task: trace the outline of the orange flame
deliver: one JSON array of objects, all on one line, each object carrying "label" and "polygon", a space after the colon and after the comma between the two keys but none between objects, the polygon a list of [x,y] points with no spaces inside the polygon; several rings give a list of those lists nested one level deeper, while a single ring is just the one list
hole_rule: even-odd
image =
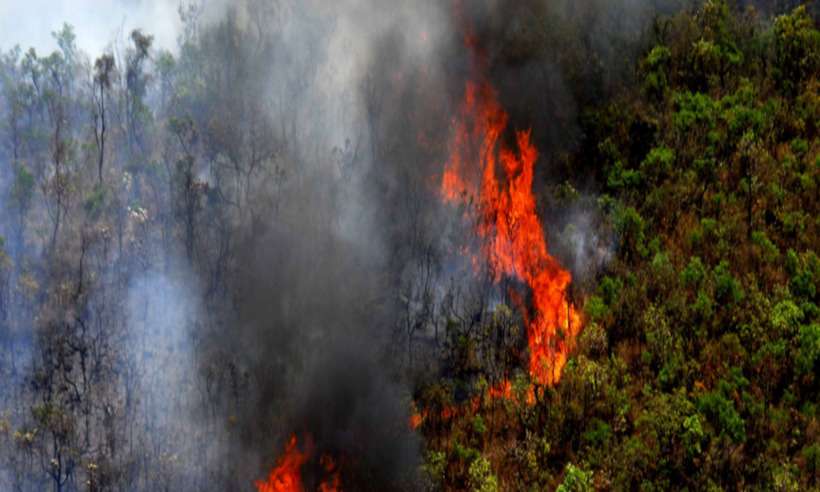
[{"label": "orange flame", "polygon": [[293,434],[286,445],[284,454],[277,459],[277,464],[271,471],[267,481],[256,481],[255,484],[258,492],[300,492],[304,490],[301,475],[301,467],[305,464],[308,459],[308,453],[300,451],[297,447],[297,438]]},{"label": "orange flame", "polygon": [[[556,384],[582,326],[581,316],[566,294],[572,277],[548,252],[544,230],[537,215],[535,198],[532,189],[537,150],[532,143],[530,130],[515,132],[515,149],[510,149],[500,140],[507,126],[508,116],[499,103],[494,88],[480,76],[474,81],[468,81],[458,116],[453,121],[453,130],[449,144],[449,156],[441,176],[440,193],[445,202],[465,205],[465,219],[477,219],[477,234],[483,241],[481,255],[472,255],[472,265],[477,272],[485,261],[496,284],[505,276],[518,279],[527,284],[532,300],[528,307],[522,292],[511,289],[510,296],[523,312],[527,328],[530,384],[523,398],[524,403],[534,406],[539,388]],[[417,429],[431,416],[445,422],[470,410],[479,411],[483,394],[469,399],[469,405],[444,406],[437,414],[425,408],[412,413],[408,423],[412,429]],[[454,0],[455,16],[465,27],[463,41],[473,54],[474,71],[480,74],[487,63],[487,56],[465,18],[461,0]],[[510,381],[505,379],[483,393],[492,400],[520,401]]]},{"label": "orange flame", "polygon": [[[270,472],[267,481],[258,480],[254,483],[258,492],[304,492],[304,486],[301,474],[301,468],[309,461],[313,446],[309,436],[305,450],[301,451],[297,448],[297,435],[292,435],[289,439],[283,454],[277,460],[276,465]],[[323,455],[319,462],[330,476],[318,485],[318,492],[341,492],[341,481],[338,466],[329,455]]]},{"label": "orange flame", "polygon": [[[532,187],[537,151],[530,139],[531,131],[516,131],[516,152],[499,142],[507,125],[508,116],[498,103],[494,89],[487,83],[468,82],[459,117],[454,123],[454,133],[450,143],[450,154],[441,179],[441,193],[444,201],[477,205],[478,235],[484,239],[483,254],[497,283],[504,276],[514,277],[526,283],[532,293],[532,310],[524,310],[530,355],[529,374],[535,383],[547,387],[558,382],[568,354],[581,327],[580,315],[569,301],[566,292],[572,276],[548,253],[543,227],[537,215]],[[520,308],[525,307],[520,293],[512,292]],[[503,180],[497,176],[503,170]]]}]

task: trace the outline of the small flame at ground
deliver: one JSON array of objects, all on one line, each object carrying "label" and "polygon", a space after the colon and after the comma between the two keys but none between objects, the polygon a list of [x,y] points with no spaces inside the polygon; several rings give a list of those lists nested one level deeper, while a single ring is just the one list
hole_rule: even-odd
[{"label": "small flame at ground", "polygon": [[255,481],[258,492],[279,492],[304,491],[301,475],[301,469],[308,459],[308,454],[300,451],[297,447],[297,438],[293,434],[288,441],[283,455],[278,458],[276,466],[272,469],[268,477],[267,481]]},{"label": "small flame at ground", "polygon": [[[312,452],[312,443],[309,436],[304,450],[298,450],[296,435],[292,435],[286,444],[284,452],[277,460],[276,465],[270,472],[266,481],[259,480],[254,483],[258,492],[305,492],[302,476],[302,468],[310,459]],[[329,455],[323,455],[320,460],[321,465],[329,476],[318,485],[317,492],[341,492],[341,481],[337,464]]]},{"label": "small flame at ground", "polygon": [[337,464],[330,455],[323,455],[320,462],[327,474],[330,474],[329,478],[325,481],[319,484],[318,492],[341,492],[341,481]]}]

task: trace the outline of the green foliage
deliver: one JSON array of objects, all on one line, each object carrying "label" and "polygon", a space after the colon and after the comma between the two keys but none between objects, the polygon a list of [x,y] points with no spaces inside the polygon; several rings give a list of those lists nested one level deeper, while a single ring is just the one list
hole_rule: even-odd
[{"label": "green foliage", "polygon": [[498,489],[498,480],[492,472],[490,462],[482,456],[478,456],[471,464],[468,472],[470,489],[474,492],[496,492]]},{"label": "green foliage", "polygon": [[436,483],[440,483],[443,481],[447,463],[447,455],[442,451],[430,450],[427,454],[425,462],[423,466],[425,473]]},{"label": "green foliage", "polygon": [[485,433],[487,430],[487,426],[484,421],[481,415],[475,415],[473,419],[472,426],[474,432],[480,435]]},{"label": "green foliage", "polygon": [[706,277],[706,270],[700,258],[696,256],[693,256],[685,268],[681,272],[681,280],[684,285],[688,287],[698,287]]},{"label": "green foliage", "polygon": [[716,107],[715,103],[708,95],[701,93],[684,92],[675,94],[673,98],[677,110],[673,117],[674,125],[677,131],[684,135],[696,125],[705,127],[709,129],[713,128],[716,123]]},{"label": "green foliage", "polygon": [[702,446],[705,436],[699,415],[695,414],[684,418],[683,423],[683,440],[687,453],[690,457],[699,455],[702,451]]},{"label": "green foliage", "polygon": [[675,160],[675,154],[673,150],[664,146],[653,148],[642,162],[641,166],[641,170],[644,175],[649,176],[656,181],[661,179],[670,173],[673,167]]},{"label": "green foliage", "polygon": [[814,252],[808,252],[803,255],[798,255],[795,251],[790,249],[787,253],[786,264],[786,270],[791,276],[789,287],[794,296],[803,298],[807,300],[811,300],[815,299],[817,292],[816,282],[820,274],[820,260]]},{"label": "green foliage", "polygon": [[733,396],[738,390],[748,385],[748,381],[737,371],[733,371],[732,379],[721,379],[716,389],[698,397],[698,410],[709,418],[720,434],[728,436],[735,442],[739,443],[746,440],[746,426],[745,421],[737,410]]},{"label": "green foliage", "polygon": [[752,233],[752,241],[759,249],[759,257],[766,263],[773,263],[780,257],[780,252],[778,248],[768,237],[764,231],[756,231]]},{"label": "green foliage", "polygon": [[472,462],[480,458],[480,454],[477,450],[467,446],[463,446],[460,442],[455,442],[453,449],[454,455],[457,460],[464,462]]},{"label": "green foliage", "polygon": [[615,218],[615,226],[616,230],[621,236],[621,243],[627,250],[630,255],[645,256],[648,252],[645,243],[645,221],[635,207],[621,207]]},{"label": "green foliage", "polygon": [[820,323],[811,323],[800,327],[798,338],[798,350],[795,359],[795,368],[798,374],[805,375],[816,375],[820,369]]},{"label": "green foliage", "polygon": [[590,492],[593,490],[592,483],[592,472],[585,470],[570,463],[568,463],[564,472],[564,479],[560,485],[556,488],[556,492]]},{"label": "green foliage", "polygon": [[805,462],[805,468],[809,477],[811,477],[810,482],[811,484],[816,485],[818,481],[818,476],[820,473],[820,443],[814,443],[814,444],[804,447],[801,452],[801,456]]},{"label": "green foliage", "polygon": [[650,355],[650,359],[656,361],[659,365],[663,366],[669,362],[673,357],[676,346],[677,339],[673,334],[670,328],[668,320],[663,311],[651,304],[646,310],[643,319],[645,327],[645,333],[647,345]]},{"label": "green foliage", "polygon": [[692,310],[697,316],[698,314],[700,320],[705,320],[710,318],[713,313],[714,303],[711,297],[703,290],[699,290],[692,306]]},{"label": "green foliage", "polygon": [[775,76],[777,82],[788,95],[796,93],[801,83],[820,69],[820,35],[807,11],[805,6],[800,6],[791,13],[777,17],[774,24]]},{"label": "green foliage", "polygon": [[634,188],[640,185],[643,180],[643,176],[640,171],[632,169],[626,169],[623,162],[618,160],[609,168],[607,180],[608,186],[612,189]]},{"label": "green foliage", "polygon": [[612,437],[612,431],[611,426],[599,419],[593,419],[587,431],[582,434],[582,438],[589,446],[599,447],[603,445]]},{"label": "green foliage", "polygon": [[601,282],[598,289],[602,300],[607,306],[613,306],[619,299],[621,291],[623,288],[623,282],[618,278],[606,276]]},{"label": "green foliage", "polygon": [[724,260],[720,262],[713,271],[713,279],[715,286],[715,294],[718,301],[738,302],[742,300],[744,296],[744,292],[738,280],[736,280],[730,271],[728,262]]},{"label": "green foliage", "polygon": [[661,45],[656,45],[648,54],[643,62],[643,69],[644,75],[643,88],[649,97],[656,99],[661,98],[668,88],[669,81],[667,75],[669,62],[672,57],[672,52],[668,47]]},{"label": "green foliage", "polygon": [[775,468],[772,474],[772,484],[775,490],[785,492],[796,492],[800,491],[800,485],[797,478],[797,471],[795,466],[790,464],[785,464],[775,467]]},{"label": "green foliage", "polygon": [[787,335],[795,331],[803,317],[803,313],[799,306],[790,300],[784,300],[775,305],[772,311],[770,320],[771,324],[778,334]]}]

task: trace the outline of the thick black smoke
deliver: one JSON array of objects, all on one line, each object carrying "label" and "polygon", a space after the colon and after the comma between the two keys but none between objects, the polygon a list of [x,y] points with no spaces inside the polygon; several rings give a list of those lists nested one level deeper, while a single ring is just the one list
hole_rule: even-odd
[{"label": "thick black smoke", "polygon": [[241,408],[238,419],[243,445],[269,464],[279,454],[281,441],[292,432],[304,442],[310,435],[316,444],[316,459],[325,452],[343,461],[345,482],[356,488],[377,490],[397,487],[413,477],[419,454],[419,440],[408,429],[409,403],[407,392],[395,379],[394,365],[383,357],[392,314],[387,307],[389,287],[385,285],[384,264],[377,247],[366,243],[372,236],[353,243],[335,233],[333,197],[337,185],[326,181],[325,193],[315,193],[320,184],[309,178],[311,189],[288,194],[289,206],[309,207],[326,215],[273,226],[255,236],[239,250],[244,260],[239,283],[243,292],[238,308],[239,318],[233,331],[224,338],[218,335],[215,343],[224,343],[238,363],[249,370],[252,401]]},{"label": "thick black smoke", "polygon": [[[255,190],[247,202],[257,209],[252,221],[232,223],[231,235],[238,238],[235,287],[235,319],[228,330],[215,326],[203,347],[208,361],[228,356],[243,376],[247,394],[237,406],[238,457],[251,456],[261,466],[248,470],[250,478],[261,478],[281,451],[285,440],[294,433],[304,445],[310,438],[315,444],[313,458],[304,471],[309,488],[320,479],[319,456],[329,454],[340,463],[344,487],[357,490],[417,489],[421,449],[418,437],[409,427],[411,395],[389,350],[399,314],[395,281],[396,255],[384,232],[389,213],[401,211],[383,200],[378,188],[386,185],[373,177],[412,166],[408,146],[397,146],[391,155],[383,152],[389,138],[385,121],[399,112],[397,84],[406,72],[434,62],[431,46],[419,45],[416,35],[439,36],[439,10],[435,5],[398,8],[374,2],[347,2],[334,6],[317,2],[312,9],[298,3],[280,5],[286,23],[273,33],[261,62],[271,63],[258,83],[273,136],[281,141],[275,152],[283,171],[273,197],[269,186]],[[235,24],[222,29],[254,29],[252,18],[260,13],[251,4],[232,13]],[[381,41],[391,48],[391,64],[377,62]],[[420,184],[421,173],[412,178]]]}]

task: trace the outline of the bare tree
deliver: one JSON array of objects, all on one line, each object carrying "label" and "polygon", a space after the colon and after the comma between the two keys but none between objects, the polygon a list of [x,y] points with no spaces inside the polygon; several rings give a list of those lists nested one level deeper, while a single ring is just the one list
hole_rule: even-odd
[{"label": "bare tree", "polygon": [[115,61],[113,55],[109,54],[105,54],[95,61],[94,70],[94,88],[95,110],[94,117],[95,121],[94,134],[98,149],[98,183],[102,186],[103,176],[103,170],[105,151],[106,125],[106,93],[111,89],[113,76],[115,67]]}]

